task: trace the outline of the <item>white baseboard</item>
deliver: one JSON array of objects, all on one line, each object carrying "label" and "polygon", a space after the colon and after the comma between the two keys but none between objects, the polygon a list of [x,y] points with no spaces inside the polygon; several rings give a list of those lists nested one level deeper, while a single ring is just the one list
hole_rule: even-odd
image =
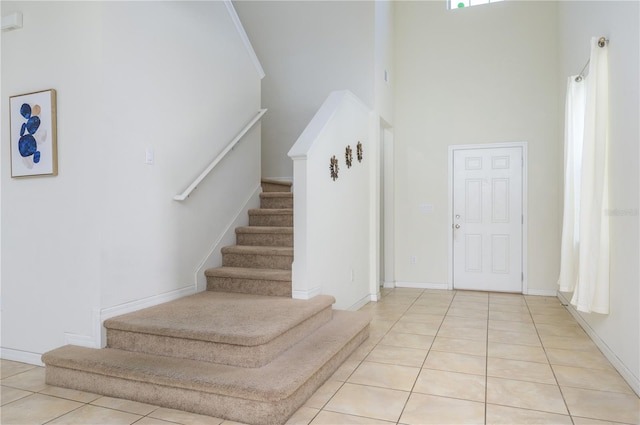
[{"label": "white baseboard", "polygon": [[530,288],[526,290],[526,295],[543,296],[549,296],[554,297],[558,296],[558,291],[555,289],[546,290],[538,289],[532,289]]},{"label": "white baseboard", "polygon": [[310,299],[316,296],[321,294],[321,289],[320,287],[316,287],[311,289],[307,291],[292,291],[292,298],[297,299]]},{"label": "white baseboard", "polygon": [[565,304],[569,312],[589,336],[596,345],[635,392],[640,397],[640,377],[634,375],[629,369],[617,356],[600,337],[588,324],[570,303],[563,293],[559,292],[558,291],[557,296],[563,304]]},{"label": "white baseboard", "polygon": [[378,290],[377,292],[370,294],[370,301],[372,302],[376,302],[380,300],[381,298],[381,292]]},{"label": "white baseboard", "polygon": [[384,281],[383,283],[383,287],[385,288],[389,288],[391,289],[396,287],[395,282]]},{"label": "white baseboard", "polygon": [[364,305],[368,304],[371,300],[372,294],[371,296],[370,294],[365,296],[361,299],[348,308],[347,310],[352,311],[356,311],[363,307]]},{"label": "white baseboard", "polygon": [[185,287],[174,290],[142,299],[129,302],[108,308],[102,309],[100,315],[101,321],[117,316],[140,310],[141,309],[153,306],[178,299],[195,293],[193,284]]},{"label": "white baseboard", "polygon": [[395,285],[396,288],[404,288],[427,289],[431,289],[448,290],[448,284],[444,283],[439,283],[417,282],[396,282]]},{"label": "white baseboard", "polygon": [[171,301],[191,295],[195,293],[195,288],[192,284],[188,286],[161,294],[107,308],[101,310],[99,316],[98,323],[94,325],[100,329],[100,342],[99,347],[104,347],[106,344],[106,331],[102,324],[106,319],[129,313]]},{"label": "white baseboard", "polygon": [[40,366],[44,366],[41,360],[41,354],[5,348],[0,348],[0,359],[8,360]]}]

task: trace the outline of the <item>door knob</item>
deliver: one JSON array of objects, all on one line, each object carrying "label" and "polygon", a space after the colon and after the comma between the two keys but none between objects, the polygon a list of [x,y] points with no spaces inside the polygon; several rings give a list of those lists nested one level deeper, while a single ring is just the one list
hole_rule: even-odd
[{"label": "door knob", "polygon": [[460,227],[460,224],[455,224],[454,228],[455,227],[457,229],[461,228]]}]

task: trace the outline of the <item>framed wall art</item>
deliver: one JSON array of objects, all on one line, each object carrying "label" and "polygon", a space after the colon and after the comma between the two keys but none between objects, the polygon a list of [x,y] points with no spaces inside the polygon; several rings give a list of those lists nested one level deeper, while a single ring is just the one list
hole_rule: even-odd
[{"label": "framed wall art", "polygon": [[10,97],[10,132],[11,154],[11,177],[48,176],[57,176],[56,111],[56,91],[52,89],[48,90],[13,96]]}]

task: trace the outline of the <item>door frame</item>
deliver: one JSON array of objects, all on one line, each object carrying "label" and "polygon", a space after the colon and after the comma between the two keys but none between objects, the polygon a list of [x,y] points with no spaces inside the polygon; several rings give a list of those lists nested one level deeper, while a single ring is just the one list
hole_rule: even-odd
[{"label": "door frame", "polygon": [[454,151],[465,150],[521,147],[522,151],[523,164],[522,165],[522,212],[523,216],[522,231],[522,255],[522,294],[528,294],[528,280],[527,255],[528,239],[527,235],[528,223],[528,143],[524,141],[522,142],[506,142],[483,144],[450,145],[448,148],[448,233],[448,279],[447,286],[449,290],[454,290],[453,273],[453,200],[453,161]]}]

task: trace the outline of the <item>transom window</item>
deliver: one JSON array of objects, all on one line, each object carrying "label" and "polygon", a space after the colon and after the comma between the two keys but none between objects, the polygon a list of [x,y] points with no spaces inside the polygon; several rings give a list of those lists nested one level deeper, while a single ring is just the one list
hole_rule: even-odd
[{"label": "transom window", "polygon": [[450,9],[466,8],[468,7],[475,6],[483,4],[499,2],[504,0],[447,0],[447,8]]}]

